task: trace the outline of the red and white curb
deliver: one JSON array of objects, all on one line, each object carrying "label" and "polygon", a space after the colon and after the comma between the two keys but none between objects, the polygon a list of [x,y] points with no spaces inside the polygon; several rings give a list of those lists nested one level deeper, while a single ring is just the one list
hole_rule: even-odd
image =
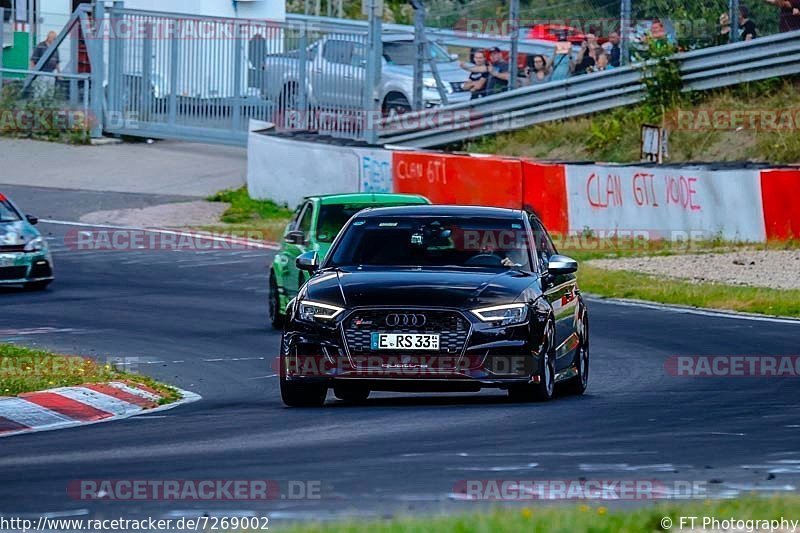
[{"label": "red and white curb", "polygon": [[64,387],[23,394],[17,397],[0,397],[0,438],[25,433],[53,430],[123,419],[138,415],[161,411],[199,400],[201,396],[188,391],[178,390],[181,399],[169,404],[159,405],[161,398],[156,391],[140,385],[132,385],[121,382],[112,382],[69,387]]}]

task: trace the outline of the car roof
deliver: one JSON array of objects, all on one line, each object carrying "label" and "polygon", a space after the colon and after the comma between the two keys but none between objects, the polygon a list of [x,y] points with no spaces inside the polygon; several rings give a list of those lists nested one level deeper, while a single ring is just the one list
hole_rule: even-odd
[{"label": "car roof", "polygon": [[523,211],[514,209],[482,206],[456,205],[413,205],[411,206],[387,207],[369,208],[356,215],[360,218],[366,218],[382,216],[400,216],[404,217],[421,216],[451,216],[501,218],[519,220]]},{"label": "car roof", "polygon": [[362,204],[387,203],[429,204],[429,200],[423,196],[410,194],[378,193],[348,193],[346,194],[337,194],[316,196],[307,198],[307,200],[317,198],[323,205],[346,204]]}]

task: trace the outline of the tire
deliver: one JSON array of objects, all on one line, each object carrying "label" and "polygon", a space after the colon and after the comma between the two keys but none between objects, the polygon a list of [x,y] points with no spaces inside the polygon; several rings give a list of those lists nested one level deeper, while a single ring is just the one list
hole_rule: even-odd
[{"label": "tire", "polygon": [[564,390],[567,394],[578,395],[583,395],[588,386],[589,370],[589,332],[588,319],[585,312],[581,322],[580,344],[576,353],[574,363],[578,371],[577,375],[564,384]]},{"label": "tire", "polygon": [[327,386],[323,385],[315,384],[300,383],[287,380],[284,376],[280,376],[280,387],[281,397],[284,404],[289,407],[322,407],[325,403],[327,392]]},{"label": "tire", "polygon": [[529,383],[522,385],[517,385],[509,388],[508,393],[512,401],[521,402],[537,401],[542,402],[551,400],[553,398],[555,385],[555,356],[554,352],[555,344],[554,339],[555,333],[555,326],[552,319],[547,322],[543,336],[544,337],[539,357],[543,363],[539,365],[537,372],[539,378],[538,383]]},{"label": "tire", "polygon": [[269,321],[272,327],[277,330],[282,330],[285,321],[285,317],[280,310],[280,298],[277,283],[274,276],[271,272],[269,282],[268,311],[269,313]]},{"label": "tire", "polygon": [[46,281],[40,281],[25,283],[24,285],[24,289],[30,291],[42,291],[46,289],[53,280],[48,280]]},{"label": "tire", "polygon": [[382,114],[385,116],[389,116],[393,114],[398,114],[400,115],[411,112],[412,108],[409,102],[405,96],[399,93],[389,93],[384,100],[382,107]]},{"label": "tire", "polygon": [[369,397],[370,391],[368,388],[361,385],[336,385],[333,390],[337,399],[351,403],[363,403]]}]

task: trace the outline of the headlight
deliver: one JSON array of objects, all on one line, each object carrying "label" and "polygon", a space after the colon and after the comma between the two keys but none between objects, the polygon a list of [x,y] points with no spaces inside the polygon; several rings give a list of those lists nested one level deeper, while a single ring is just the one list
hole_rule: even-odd
[{"label": "headlight", "polygon": [[423,87],[430,89],[436,90],[437,88],[437,83],[435,79],[433,78],[424,78],[423,81]]},{"label": "headlight", "polygon": [[332,320],[341,313],[345,309],[332,305],[306,300],[300,302],[299,307],[300,318],[307,321]]},{"label": "headlight", "polygon": [[37,252],[46,249],[46,245],[44,240],[41,236],[33,239],[27,242],[24,247],[24,252]]},{"label": "headlight", "polygon": [[508,304],[495,306],[472,310],[472,313],[485,322],[496,322],[500,325],[512,325],[521,323],[526,320],[528,312],[527,304],[521,303],[516,304]]}]

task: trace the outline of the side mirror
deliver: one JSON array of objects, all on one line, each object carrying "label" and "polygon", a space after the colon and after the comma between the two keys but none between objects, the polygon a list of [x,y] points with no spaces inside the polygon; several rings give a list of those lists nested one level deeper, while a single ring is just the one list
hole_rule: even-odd
[{"label": "side mirror", "polygon": [[291,244],[295,244],[299,245],[305,243],[305,236],[304,232],[299,230],[294,230],[296,231],[291,231],[286,234],[284,238],[287,243]]},{"label": "side mirror", "polygon": [[450,53],[452,54],[449,54],[449,59],[450,57],[451,61],[457,61],[459,58],[458,54],[454,53]]},{"label": "side mirror", "polygon": [[27,214],[26,217],[27,221],[32,225],[36,225],[38,223],[39,219],[33,215]]},{"label": "side mirror", "polygon": [[298,269],[302,271],[313,272],[317,271],[319,267],[319,257],[316,251],[309,251],[311,252],[306,252],[298,256],[296,260],[296,265]]},{"label": "side mirror", "polygon": [[554,275],[554,276],[575,273],[578,269],[578,262],[569,257],[560,255],[554,255],[549,258],[548,269],[549,274]]}]

